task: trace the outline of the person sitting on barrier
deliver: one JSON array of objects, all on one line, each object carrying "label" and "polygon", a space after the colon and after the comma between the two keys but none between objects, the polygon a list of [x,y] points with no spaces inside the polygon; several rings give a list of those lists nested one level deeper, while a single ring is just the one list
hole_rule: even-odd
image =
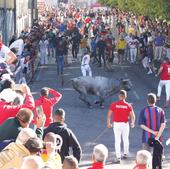
[{"label": "person sitting on barrier", "polygon": [[99,144],[97,145],[93,148],[93,151],[92,158],[93,162],[92,167],[87,168],[90,169],[97,169],[101,168],[99,169],[104,169],[105,163],[108,156],[108,150],[106,146],[102,144]]}]

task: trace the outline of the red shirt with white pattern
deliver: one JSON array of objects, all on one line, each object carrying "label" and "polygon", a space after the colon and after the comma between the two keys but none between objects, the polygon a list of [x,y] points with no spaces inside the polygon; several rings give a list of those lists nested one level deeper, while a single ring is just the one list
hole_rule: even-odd
[{"label": "red shirt with white pattern", "polygon": [[130,104],[124,100],[120,100],[116,102],[115,102],[110,105],[110,109],[113,113],[112,120],[114,122],[128,122],[129,120],[130,113],[133,109],[131,105],[132,104]]},{"label": "red shirt with white pattern", "polygon": [[162,63],[161,67],[163,68],[161,73],[160,80],[170,80],[170,62],[164,62],[166,63]]}]

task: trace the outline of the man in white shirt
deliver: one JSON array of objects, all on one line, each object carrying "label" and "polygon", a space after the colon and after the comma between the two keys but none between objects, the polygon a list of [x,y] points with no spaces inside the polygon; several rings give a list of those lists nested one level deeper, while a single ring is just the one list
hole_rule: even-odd
[{"label": "man in white shirt", "polygon": [[48,63],[48,47],[49,43],[47,39],[46,40],[46,36],[43,36],[39,43],[40,56],[41,60],[40,61],[41,65],[49,64]]},{"label": "man in white shirt", "polygon": [[0,33],[0,63],[4,62],[8,64],[12,64],[17,58],[15,54],[6,46],[2,43],[2,37]]},{"label": "man in white shirt", "polygon": [[16,55],[19,56],[21,56],[24,48],[24,39],[26,38],[21,38],[20,36],[20,38],[16,40],[11,44],[9,48],[11,48],[9,49],[15,48],[17,51]]},{"label": "man in white shirt", "polygon": [[83,76],[87,76],[87,72],[88,72],[88,75],[91,76],[92,76],[92,72],[89,64],[90,62],[90,54],[89,56],[88,51],[87,49],[84,53],[84,55],[82,59],[81,65],[81,69]]},{"label": "man in white shirt", "polygon": [[130,54],[130,63],[134,64],[136,61],[137,56],[137,52],[139,41],[137,39],[136,40],[134,36],[131,37],[133,38],[129,40]]}]

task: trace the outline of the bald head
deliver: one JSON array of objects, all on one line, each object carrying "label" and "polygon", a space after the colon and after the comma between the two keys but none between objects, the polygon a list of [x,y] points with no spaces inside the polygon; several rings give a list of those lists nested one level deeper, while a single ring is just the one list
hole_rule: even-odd
[{"label": "bald head", "polygon": [[44,167],[44,163],[41,157],[34,155],[36,156],[31,156],[25,157],[21,167],[21,169],[42,169]]}]

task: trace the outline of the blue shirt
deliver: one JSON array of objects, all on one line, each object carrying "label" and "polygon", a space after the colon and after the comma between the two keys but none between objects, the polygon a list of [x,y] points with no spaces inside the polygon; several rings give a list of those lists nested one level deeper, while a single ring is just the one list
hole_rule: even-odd
[{"label": "blue shirt", "polygon": [[154,41],[156,46],[163,46],[164,44],[164,38],[162,36],[158,36],[154,38],[156,39]]}]

